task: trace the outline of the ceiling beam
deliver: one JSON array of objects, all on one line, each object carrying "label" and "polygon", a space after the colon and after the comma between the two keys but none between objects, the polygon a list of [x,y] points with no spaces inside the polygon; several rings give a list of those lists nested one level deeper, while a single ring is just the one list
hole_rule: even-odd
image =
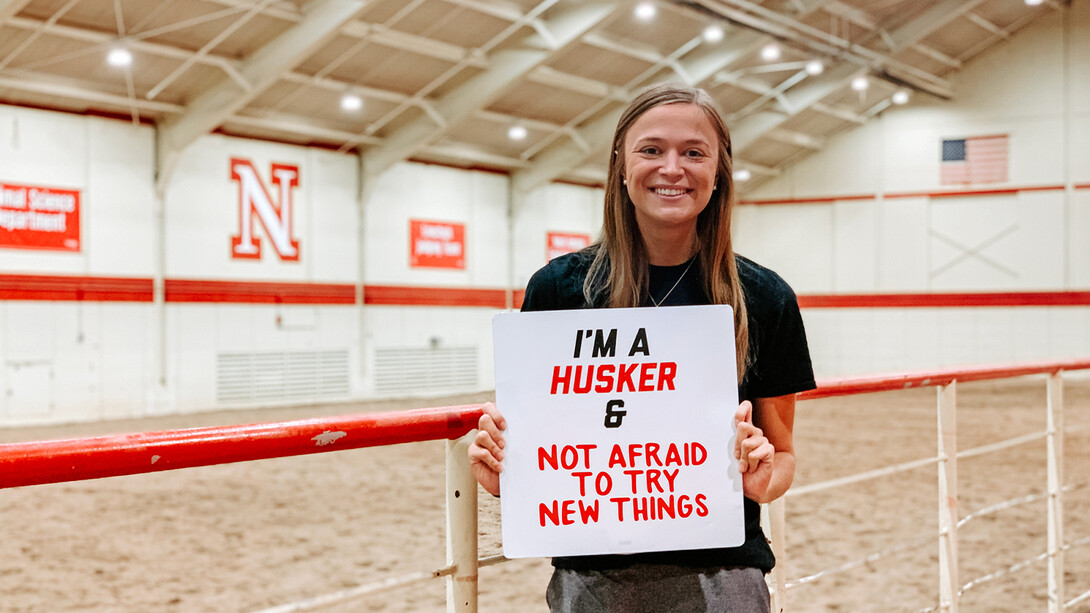
[{"label": "ceiling beam", "polygon": [[240,63],[237,71],[250,87],[241,89],[233,80],[224,79],[197,95],[188,106],[185,114],[167,121],[160,127],[157,142],[158,165],[156,182],[159,190],[163,190],[182,150],[201,136],[210,132],[323,44],[366,4],[366,0],[317,0],[308,6],[304,17]]},{"label": "ceiling beam", "polygon": [[[882,36],[884,41],[889,42],[889,33],[864,11],[847,5],[837,0],[832,0],[823,9],[830,14],[841,18],[868,31],[875,32]],[[916,52],[936,60],[953,68],[961,68],[961,62],[927,45],[918,42],[909,47]]]},{"label": "ceiling beam", "polygon": [[438,124],[435,116],[418,116],[388,135],[384,144],[367,150],[363,155],[364,170],[369,176],[376,176],[398,162],[413,156],[418,150],[448,133],[457,123],[490,104],[521,78],[542,64],[555,53],[583,36],[626,2],[619,3],[599,0],[592,2],[571,3],[556,14],[541,19],[539,26],[504,45],[489,57],[488,68],[433,101],[432,106],[443,121]]},{"label": "ceiling beam", "polygon": [[0,88],[47,95],[53,97],[78,101],[82,103],[93,103],[127,109],[133,105],[142,113],[166,113],[177,114],[183,112],[185,108],[175,104],[144,100],[137,98],[131,100],[128,96],[108,93],[70,82],[66,79],[46,80],[41,75],[12,70],[7,70],[4,75],[0,75]]},{"label": "ceiling beam", "polygon": [[[742,150],[785,122],[792,116],[817,103],[827,96],[846,87],[851,79],[859,73],[859,66],[844,62],[815,79],[808,80],[793,88],[786,94],[779,110],[762,110],[744,117],[734,128],[732,136],[736,151]],[[971,9],[984,0],[942,0],[911,21],[888,31],[890,41],[895,51],[908,48],[958,16]]]},{"label": "ceiling beam", "polygon": [[[852,41],[809,25],[795,17],[781,13],[749,0],[684,0],[698,5],[707,11],[807,49],[816,54],[854,63],[861,67],[881,67],[917,89],[945,99],[952,98],[952,87],[948,81],[932,73],[862,44],[876,36],[882,36],[885,41],[890,35],[885,29],[879,28],[860,40]],[[901,45],[887,40],[887,46]],[[978,2],[983,0],[957,0],[961,1]]]},{"label": "ceiling beam", "polygon": [[0,24],[19,13],[26,5],[30,3],[30,0],[0,0]]},{"label": "ceiling beam", "polygon": [[[604,148],[609,144],[626,100],[621,100],[610,109],[577,126],[571,126],[579,138],[545,148],[533,158],[533,167],[512,173],[512,187],[519,192],[526,192],[568,173],[582,164],[588,153]],[[634,50],[624,45],[609,45],[613,51],[669,68],[690,86],[698,86],[712,78],[732,64],[753,52],[769,39],[765,34],[751,29],[727,26],[723,42],[701,44],[676,59],[658,54],[649,54],[647,50]],[[820,9],[832,0],[809,0],[799,4],[800,18]],[[704,20],[708,18],[708,12],[681,5],[681,9]],[[607,43],[602,36],[592,39],[601,47]],[[647,84],[645,77],[642,83],[628,84],[633,88]]]},{"label": "ceiling beam", "polygon": [[910,47],[960,16],[971,11],[984,0],[943,0],[925,10],[919,17],[889,33],[892,44],[891,50],[895,53]]},{"label": "ceiling beam", "polygon": [[821,150],[825,145],[825,139],[800,132],[781,128],[777,128],[768,132],[766,136],[771,139],[781,143],[814,151]]},{"label": "ceiling beam", "polygon": [[791,117],[844,87],[846,82],[859,72],[859,67],[849,63],[840,63],[818,76],[807,79],[782,95],[784,102],[779,110],[765,109],[757,111],[740,119],[731,129],[732,143],[735,152],[742,151],[769,131],[780,126]]}]

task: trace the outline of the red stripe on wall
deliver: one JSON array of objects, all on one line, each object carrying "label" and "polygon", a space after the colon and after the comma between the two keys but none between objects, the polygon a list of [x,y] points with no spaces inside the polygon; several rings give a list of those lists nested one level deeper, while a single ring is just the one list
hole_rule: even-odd
[{"label": "red stripe on wall", "polygon": [[293,283],[273,282],[255,282],[166,279],[165,284],[165,301],[170,302],[229,303],[251,303],[351,305],[356,303],[354,284]]},{"label": "red stripe on wall", "polygon": [[1090,189],[1090,183],[1086,183],[1088,184],[1077,184],[1073,187],[1076,189]]},{"label": "red stripe on wall", "polygon": [[[815,294],[798,296],[801,308],[922,308],[969,307],[1090,306],[1090,291],[1060,291],[1056,292],[989,292],[860,294]],[[254,303],[356,305],[354,284],[337,284],[177,280],[167,279],[165,288],[167,302],[212,303]],[[0,300],[63,301],[115,301],[150,302],[154,299],[152,279],[4,274],[0,277]],[[370,305],[393,306],[436,306],[506,308],[507,290],[499,289],[366,285],[364,289],[364,303]],[[515,309],[521,308],[525,290],[512,290],[512,304]]]},{"label": "red stripe on wall", "polygon": [[1007,188],[1003,188],[980,190],[950,190],[934,192],[913,192],[891,193],[884,194],[884,198],[903,198],[922,197],[937,198],[958,197],[992,195],[1013,195],[1022,192],[1049,191],[1063,191],[1064,185],[1050,185],[1048,186],[1038,186]]},{"label": "red stripe on wall", "polygon": [[1077,291],[1073,292],[1013,292],[991,293],[935,293],[836,295],[800,295],[798,299],[801,308],[893,308],[940,307],[1001,307],[1024,306],[1090,306],[1090,291]]},{"label": "red stripe on wall", "polygon": [[872,194],[861,194],[859,195],[827,196],[807,198],[785,199],[747,200],[740,200],[737,204],[754,205],[800,204],[825,204],[839,201],[870,200],[876,199],[876,195]]},{"label": "red stripe on wall", "polygon": [[[1017,187],[980,190],[955,190],[883,193],[884,198],[892,199],[922,197],[933,198],[942,198],[993,195],[1010,195],[1022,192],[1049,191],[1061,191],[1065,188],[1061,185]],[[738,204],[753,205],[812,204],[829,204],[840,201],[873,200],[878,198],[878,194],[856,194],[839,196],[825,196],[801,198],[754,200],[740,200]],[[1090,188],[1090,184],[1084,185],[1074,185],[1075,189]]]},{"label": "red stripe on wall", "polygon": [[438,287],[422,287],[365,285],[364,290],[364,304],[373,305],[402,306],[454,306],[506,308],[507,300],[507,289],[481,289]]},{"label": "red stripe on wall", "polygon": [[0,300],[67,301],[104,301],[149,302],[153,300],[153,283],[151,279],[108,277],[0,274]]}]

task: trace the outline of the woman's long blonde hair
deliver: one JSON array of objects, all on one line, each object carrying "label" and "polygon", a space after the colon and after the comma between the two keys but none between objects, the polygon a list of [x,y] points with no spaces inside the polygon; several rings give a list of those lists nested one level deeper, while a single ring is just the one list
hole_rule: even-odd
[{"label": "woman's long blonde hair", "polygon": [[716,185],[709,202],[697,219],[697,249],[704,291],[713,304],[729,304],[734,310],[737,361],[739,382],[743,379],[749,360],[748,315],[731,242],[731,217],[734,201],[731,148],[729,133],[712,99],[704,90],[662,83],[646,89],[635,98],[621,116],[614,135],[605,191],[603,230],[598,240],[592,247],[594,258],[584,284],[584,294],[588,303],[610,307],[638,307],[647,295],[649,282],[649,258],[636,221],[634,206],[623,183],[625,168],[624,144],[628,131],[637,119],[652,108],[670,104],[692,104],[701,107],[717,135],[719,152]]}]

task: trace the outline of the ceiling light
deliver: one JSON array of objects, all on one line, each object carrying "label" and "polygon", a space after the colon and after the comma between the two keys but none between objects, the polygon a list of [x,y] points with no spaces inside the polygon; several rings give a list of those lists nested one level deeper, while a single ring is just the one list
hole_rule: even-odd
[{"label": "ceiling light", "polygon": [[740,182],[748,181],[752,177],[751,172],[747,169],[740,169],[734,171],[733,176],[734,180]]},{"label": "ceiling light", "polygon": [[869,86],[869,81],[866,76],[861,75],[854,78],[851,82],[851,86],[853,90],[858,91],[865,91]]},{"label": "ceiling light", "polygon": [[1031,6],[1038,6],[1042,4],[1044,0],[1024,0],[1026,5]]},{"label": "ceiling light", "polygon": [[509,128],[508,133],[508,138],[515,141],[520,141],[525,139],[528,135],[528,131],[524,126],[520,125],[514,125]]},{"label": "ceiling light", "polygon": [[824,70],[824,65],[822,61],[818,60],[812,60],[807,62],[805,66],[805,70],[808,74],[813,75],[817,75],[821,74]]},{"label": "ceiling light", "polygon": [[122,47],[115,47],[108,52],[107,61],[111,66],[120,67],[125,67],[131,65],[133,60],[133,57],[130,51]]},{"label": "ceiling light", "polygon": [[762,48],[761,53],[761,57],[766,61],[774,61],[779,59],[781,55],[781,51],[779,45],[772,43]]},{"label": "ceiling light", "polygon": [[351,112],[360,110],[363,106],[363,99],[358,95],[351,93],[345,93],[340,100],[340,106],[342,110]]},{"label": "ceiling light", "polygon": [[898,105],[902,105],[908,102],[910,95],[907,90],[897,90],[892,96],[892,102]]},{"label": "ceiling light", "polygon": [[719,25],[710,25],[703,30],[703,38],[710,43],[715,43],[721,41],[724,37],[724,31]]},{"label": "ceiling light", "polygon": [[657,13],[657,10],[655,6],[652,2],[643,2],[635,7],[634,12],[637,18],[642,21],[649,21],[655,17]]}]

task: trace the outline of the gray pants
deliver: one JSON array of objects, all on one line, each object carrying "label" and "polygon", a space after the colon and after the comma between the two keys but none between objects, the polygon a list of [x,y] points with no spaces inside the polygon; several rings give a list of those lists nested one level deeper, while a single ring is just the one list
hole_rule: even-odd
[{"label": "gray pants", "polygon": [[688,568],[670,565],[637,564],[625,569],[598,571],[577,571],[566,569],[555,569],[547,590],[547,600],[551,613],[663,613],[667,612],[770,613],[770,597],[762,570],[754,568],[726,568],[722,567]]}]

